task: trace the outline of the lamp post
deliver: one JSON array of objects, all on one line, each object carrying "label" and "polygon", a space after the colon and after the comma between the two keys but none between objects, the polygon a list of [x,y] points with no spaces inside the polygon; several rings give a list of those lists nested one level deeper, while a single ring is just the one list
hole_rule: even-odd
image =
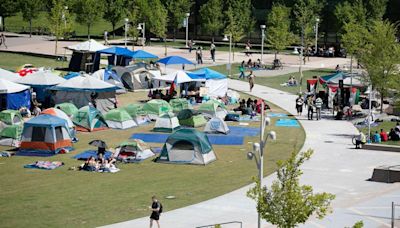
[{"label": "lamp post", "polygon": [[185,44],[186,42],[186,47],[188,47],[188,39],[189,25],[189,19],[190,13],[186,13],[186,24],[185,22],[186,30],[186,38],[185,42],[186,40]]},{"label": "lamp post", "polygon": [[[231,74],[231,53],[232,49],[231,51],[232,47],[232,35],[230,34],[225,34],[223,40],[223,41],[227,42],[225,41],[229,41],[229,63],[228,65],[229,75],[228,75],[230,78]],[[229,40],[228,38],[229,36]]]},{"label": "lamp post", "polygon": [[142,34],[142,47],[144,50],[145,42],[145,38],[146,40],[145,35],[145,23],[143,22],[144,23],[139,23],[137,29],[140,30],[141,30]]},{"label": "lamp post", "polygon": [[128,25],[129,19],[127,18],[124,19],[125,25],[125,40],[124,45],[126,49],[127,46],[127,37]]},{"label": "lamp post", "polygon": [[302,67],[303,63],[304,47],[304,27],[302,24],[301,31],[301,44],[299,56],[300,56],[300,61],[299,70],[300,74],[299,78],[300,76],[299,83],[299,91],[300,95],[302,92],[302,88],[303,72]]},{"label": "lamp post", "polygon": [[66,14],[65,16],[67,9],[68,11],[68,6],[64,6],[64,11],[62,13],[62,19],[64,23],[64,29],[66,29],[67,19],[66,18]]},{"label": "lamp post", "polygon": [[[260,142],[258,143],[254,143],[253,146],[253,151],[247,153],[247,158],[251,161],[254,156],[256,163],[259,173],[258,178],[259,176],[259,183],[262,188],[263,172],[264,166],[263,162],[264,148],[269,137],[272,140],[276,140],[276,132],[274,131],[269,131],[266,137],[264,136],[265,126],[270,124],[271,121],[269,117],[265,117],[264,105],[264,101],[261,105],[261,112],[260,133]],[[258,228],[261,228],[261,216],[259,212],[258,215]],[[258,153],[258,157],[257,159],[257,155]]]},{"label": "lamp post", "polygon": [[264,46],[265,33],[266,25],[260,25],[262,38],[261,47],[261,63],[263,63]]},{"label": "lamp post", "polygon": [[318,46],[317,47],[318,43],[318,25],[320,21],[320,20],[317,16],[316,20],[315,31],[315,50],[314,54],[317,54],[318,50],[317,48]]}]

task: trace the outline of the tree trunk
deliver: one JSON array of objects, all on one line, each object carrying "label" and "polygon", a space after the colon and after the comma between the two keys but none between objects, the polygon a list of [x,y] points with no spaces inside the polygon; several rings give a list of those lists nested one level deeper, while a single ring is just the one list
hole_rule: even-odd
[{"label": "tree trunk", "polygon": [[113,35],[113,39],[115,39],[115,23],[112,23]]},{"label": "tree trunk", "polygon": [[55,39],[56,37],[55,42],[55,55],[57,55],[58,43],[58,38],[56,35]]},{"label": "tree trunk", "polygon": [[[232,48],[232,62],[234,62],[235,50],[235,43],[233,43]],[[232,63],[231,62],[231,64],[232,64]]]},{"label": "tree trunk", "polygon": [[5,18],[3,15],[2,20],[2,25],[1,29],[3,29],[0,31],[5,31],[6,30],[5,23]]},{"label": "tree trunk", "polygon": [[166,36],[164,39],[165,52],[165,56],[167,56],[167,47]]},{"label": "tree trunk", "polygon": [[90,41],[90,24],[87,24],[87,32],[88,38]]},{"label": "tree trunk", "polygon": [[30,39],[32,36],[32,19],[29,20],[30,32]]},{"label": "tree trunk", "polygon": [[173,42],[177,41],[176,40],[176,29],[174,26],[173,33]]}]

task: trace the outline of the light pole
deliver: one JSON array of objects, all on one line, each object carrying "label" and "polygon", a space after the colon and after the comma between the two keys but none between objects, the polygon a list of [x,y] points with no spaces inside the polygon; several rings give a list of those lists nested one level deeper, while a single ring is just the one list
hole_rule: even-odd
[{"label": "light pole", "polygon": [[185,44],[186,42],[186,47],[188,47],[188,39],[189,25],[189,19],[190,13],[186,13],[186,24],[185,22],[186,30],[186,40]]},{"label": "light pole", "polygon": [[127,18],[124,19],[125,25],[125,43],[124,41],[125,45],[125,49],[127,46],[127,37],[128,25],[129,19]]},{"label": "light pole", "polygon": [[260,25],[262,38],[261,47],[261,63],[263,63],[263,57],[264,49],[264,45],[265,33],[266,25]]},{"label": "light pole", "polygon": [[[229,62],[228,66],[229,74],[228,76],[230,77],[231,75],[231,53],[232,49],[231,51],[232,45],[232,35],[230,34],[225,34],[223,40],[223,41],[227,41],[229,40]],[[228,38],[229,36],[229,39]]]},{"label": "light pole", "polygon": [[62,13],[62,19],[64,22],[64,31],[66,29],[67,19],[66,18],[66,14],[65,16],[67,9],[68,11],[68,6],[64,6],[64,11]]},{"label": "light pole", "polygon": [[140,30],[141,30],[142,34],[142,47],[144,50],[145,42],[145,38],[146,40],[145,35],[145,23],[143,22],[144,23],[139,23],[137,29]]},{"label": "light pole", "polygon": [[[266,137],[264,136],[265,126],[270,124],[271,121],[269,117],[266,118],[265,115],[264,106],[264,102],[262,102],[261,107],[261,112],[260,133],[260,142],[258,143],[254,143],[253,146],[253,151],[247,153],[247,158],[251,161],[254,156],[256,163],[259,173],[258,178],[259,176],[259,183],[261,188],[262,188],[263,172],[264,166],[263,162],[264,148],[269,137],[272,140],[276,140],[276,132],[274,131],[269,131]],[[261,216],[259,212],[258,214],[258,228],[262,227],[261,226]],[[258,159],[256,155],[256,154],[258,154]]]},{"label": "light pole", "polygon": [[317,54],[318,52],[318,48],[317,50],[318,44],[318,25],[320,21],[320,20],[317,16],[316,20],[315,31],[315,50],[314,54]]},{"label": "light pole", "polygon": [[304,48],[304,27],[302,24],[301,29],[301,41],[300,54],[299,52],[300,56],[300,61],[299,70],[300,74],[299,78],[300,76],[299,83],[299,92],[301,95],[302,91],[302,87],[303,73],[302,66],[303,62]]}]

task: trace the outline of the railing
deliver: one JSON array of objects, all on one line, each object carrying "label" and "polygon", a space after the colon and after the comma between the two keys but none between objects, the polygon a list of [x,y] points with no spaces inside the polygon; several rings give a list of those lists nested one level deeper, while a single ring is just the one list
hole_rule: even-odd
[{"label": "railing", "polygon": [[240,226],[240,228],[242,228],[242,222],[240,221],[232,221],[230,222],[220,223],[208,225],[195,227],[198,228],[202,228],[215,227],[219,225],[219,226],[223,225],[232,224],[239,224]]}]

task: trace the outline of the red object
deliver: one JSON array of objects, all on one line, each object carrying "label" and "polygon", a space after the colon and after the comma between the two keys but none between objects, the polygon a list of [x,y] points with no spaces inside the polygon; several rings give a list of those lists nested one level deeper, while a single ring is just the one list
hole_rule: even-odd
[{"label": "red object", "polygon": [[170,87],[169,93],[172,97],[175,90],[175,86],[174,82],[173,82]]},{"label": "red object", "polygon": [[19,71],[18,72],[19,75],[23,77],[29,74],[36,72],[38,70],[35,68],[26,68],[22,69]]},{"label": "red object", "polygon": [[386,132],[384,131],[380,133],[381,141],[385,141],[383,142],[388,141],[388,136]]},{"label": "red object", "polygon": [[337,89],[338,91],[338,86],[328,86],[330,90],[334,93],[336,93]]}]

